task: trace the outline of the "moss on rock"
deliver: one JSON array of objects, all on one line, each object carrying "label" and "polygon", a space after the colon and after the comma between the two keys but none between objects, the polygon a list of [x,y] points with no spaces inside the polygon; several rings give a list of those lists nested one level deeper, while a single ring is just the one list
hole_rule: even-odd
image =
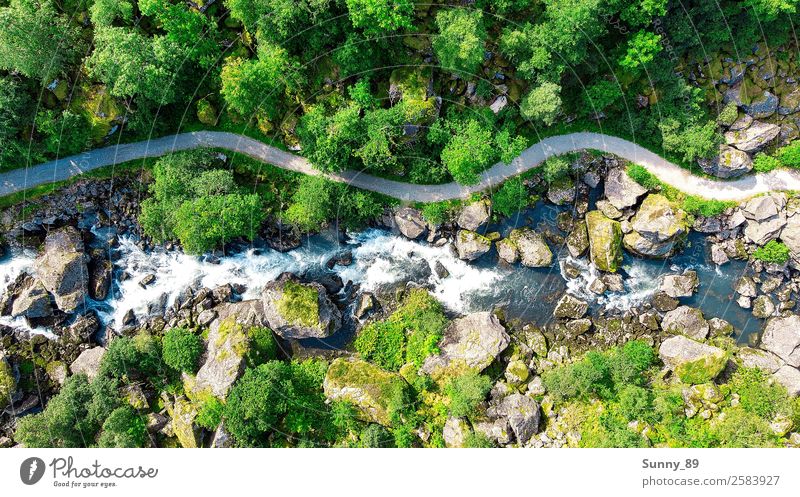
[{"label": "moss on rock", "polygon": [[616,272],[619,268],[622,262],[622,232],[620,223],[608,218],[599,211],[592,211],[586,214],[586,222],[588,234],[591,259],[595,266],[602,271],[609,272]]}]

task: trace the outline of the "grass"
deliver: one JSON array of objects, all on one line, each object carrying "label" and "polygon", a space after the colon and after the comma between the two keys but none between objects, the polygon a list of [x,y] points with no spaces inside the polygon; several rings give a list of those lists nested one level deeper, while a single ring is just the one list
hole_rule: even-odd
[{"label": "grass", "polygon": [[703,198],[698,196],[688,195],[676,188],[661,181],[654,175],[641,165],[632,164],[627,167],[627,174],[635,181],[647,189],[653,191],[658,191],[671,201],[677,204],[686,212],[693,215],[701,215],[705,217],[712,217],[721,214],[727,209],[736,206],[738,202],[730,201],[723,201]]}]

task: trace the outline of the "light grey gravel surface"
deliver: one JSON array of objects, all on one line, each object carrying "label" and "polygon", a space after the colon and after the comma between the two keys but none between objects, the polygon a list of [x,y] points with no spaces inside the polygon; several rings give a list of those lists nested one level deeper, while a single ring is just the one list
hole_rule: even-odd
[{"label": "light grey gravel surface", "polygon": [[[482,173],[480,182],[470,187],[453,183],[434,185],[417,185],[390,180],[351,170],[328,175],[333,180],[345,182],[359,188],[374,191],[406,201],[427,202],[467,197],[473,193],[498,185],[507,179],[535,167],[549,157],[584,149],[593,149],[614,154],[645,167],[660,180],[677,188],[686,193],[719,200],[740,200],[762,193],[781,190],[800,190],[800,171],[780,170],[752,175],[730,181],[720,181],[699,177],[640,146],[623,139],[598,133],[580,132],[546,138],[527,149],[510,164],[498,163]],[[106,147],[45,163],[0,174],[0,197],[44,184],[63,180],[102,167],[148,157],[155,157],[178,151],[204,147],[220,148],[241,153],[281,168],[307,174],[321,174],[306,159],[248,137],[227,132],[200,131],[173,135],[152,140]]]}]

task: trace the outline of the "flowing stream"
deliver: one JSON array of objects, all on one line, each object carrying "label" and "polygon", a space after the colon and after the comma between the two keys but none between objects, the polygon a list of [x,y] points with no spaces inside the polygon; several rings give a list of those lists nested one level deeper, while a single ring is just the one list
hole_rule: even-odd
[{"label": "flowing stream", "polygon": [[[140,318],[171,304],[181,291],[192,285],[212,288],[226,283],[241,284],[248,288],[242,298],[255,298],[266,284],[285,272],[321,276],[334,272],[344,281],[359,285],[362,291],[390,291],[411,281],[427,287],[452,313],[465,313],[503,306],[507,317],[541,325],[550,320],[555,303],[566,292],[591,302],[593,311],[621,312],[646,302],[657,289],[662,275],[679,273],[686,269],[696,269],[700,279],[699,292],[681,302],[700,308],[707,317],[721,317],[733,323],[741,340],[760,330],[762,322],[737,305],[732,297],[734,282],[745,271],[745,263],[734,261],[718,269],[708,258],[704,236],[692,233],[682,253],[668,260],[647,260],[625,255],[622,271],[625,283],[625,292],[594,295],[588,287],[599,274],[586,259],[573,260],[565,250],[551,245],[559,261],[548,268],[535,269],[499,264],[494,249],[472,264],[458,259],[448,247],[436,247],[421,241],[412,241],[384,230],[370,229],[351,234],[347,242],[341,242],[334,232],[328,232],[308,237],[300,247],[287,253],[253,248],[215,260],[161,249],[143,252],[132,238],[120,238],[111,296],[104,302],[87,301],[87,307],[95,309],[104,323],[119,329],[124,315],[132,309]],[[556,216],[563,208],[540,204],[535,208],[527,210],[500,224],[490,226],[487,231],[499,231],[504,237],[514,227],[527,225],[539,229],[554,229]],[[4,289],[22,271],[32,271],[35,254],[27,251],[7,256],[0,263],[0,286]],[[325,262],[346,250],[352,251],[353,264],[328,269]],[[565,276],[564,266],[568,263],[580,269],[580,277],[572,279]],[[3,317],[0,324],[27,327],[24,320]],[[342,346],[350,336],[338,336],[328,340],[328,346]],[[151,273],[156,280],[145,288],[138,283]],[[438,277],[437,265],[444,267],[449,275]],[[352,330],[338,333],[352,335]]]}]

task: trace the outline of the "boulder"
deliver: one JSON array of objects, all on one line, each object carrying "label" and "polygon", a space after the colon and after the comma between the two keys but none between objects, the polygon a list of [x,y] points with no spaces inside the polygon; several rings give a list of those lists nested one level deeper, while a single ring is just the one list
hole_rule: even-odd
[{"label": "boulder", "polygon": [[489,221],[491,213],[491,202],[484,200],[470,203],[463,208],[457,219],[457,223],[460,228],[472,231],[475,231]]},{"label": "boulder", "polygon": [[88,272],[87,265],[88,257],[84,252],[84,245],[80,233],[74,227],[68,226],[59,230],[49,233],[45,240],[44,253],[35,261],[35,270],[38,278],[47,290],[54,296],[57,307],[65,312],[71,312],[84,303],[88,296]]},{"label": "boulder", "polygon": [[753,316],[760,319],[764,319],[772,316],[775,312],[775,305],[772,299],[767,295],[760,295],[753,300],[752,305],[752,312]]},{"label": "boulder", "polygon": [[658,194],[651,194],[646,197],[633,219],[631,224],[633,231],[623,236],[623,243],[628,250],[642,256],[648,257],[663,258],[672,255],[688,231],[687,217],[685,212],[674,206],[665,196]]},{"label": "boulder", "polygon": [[518,393],[513,393],[504,398],[498,406],[490,409],[487,413],[491,416],[507,418],[510,426],[518,443],[522,446],[529,441],[539,430],[540,417],[540,411],[538,403],[528,396]]},{"label": "boulder", "polygon": [[800,315],[791,315],[784,317],[775,317],[768,320],[765,327],[761,340],[761,348],[775,354],[792,367],[800,367]]},{"label": "boulder", "polygon": [[735,285],[735,289],[736,293],[746,297],[757,297],[757,286],[755,282],[751,277],[747,276],[743,276],[738,279]]},{"label": "boulder", "polygon": [[634,206],[638,202],[639,198],[646,194],[647,190],[632,179],[628,175],[622,168],[615,168],[608,171],[605,182],[604,189],[605,196],[612,205],[620,210]]},{"label": "boulder", "polygon": [[581,257],[589,248],[589,240],[587,227],[585,221],[578,221],[575,225],[567,237],[565,242],[570,255],[575,258]]},{"label": "boulder", "polygon": [[554,317],[558,318],[575,319],[580,319],[588,312],[588,303],[577,298],[569,294],[565,294],[557,303],[554,312]]},{"label": "boulder", "polygon": [[709,332],[711,337],[728,337],[734,334],[734,326],[727,321],[716,317],[714,317],[707,320],[709,327]]},{"label": "boulder", "polygon": [[478,312],[453,320],[448,327],[439,343],[440,354],[427,357],[420,371],[430,374],[438,370],[453,367],[467,367],[482,370],[489,366],[494,360],[510,344],[510,337],[503,326],[495,315],[489,312]]},{"label": "boulder", "polygon": [[519,256],[521,264],[527,267],[547,267],[551,265],[553,260],[553,255],[543,236],[528,228],[519,228],[511,231],[507,239],[509,243],[515,247]]},{"label": "boulder", "polygon": [[736,353],[737,358],[739,359],[743,367],[754,368],[759,368],[769,373],[773,373],[779,369],[784,364],[782,360],[773,354],[765,351],[748,347],[741,347]]},{"label": "boulder", "polygon": [[84,373],[90,380],[96,377],[99,371],[101,361],[106,351],[106,349],[102,347],[95,347],[83,351],[70,365],[70,371],[74,374]]},{"label": "boulder", "polygon": [[660,286],[660,290],[671,297],[675,298],[692,296],[696,291],[699,285],[699,279],[695,271],[689,270],[680,275],[668,275],[663,278]]},{"label": "boulder", "polygon": [[752,160],[747,153],[729,146],[721,145],[718,156],[710,160],[699,161],[700,166],[705,173],[721,178],[734,178],[750,172],[753,168]]},{"label": "boulder", "polygon": [[11,310],[12,317],[18,317],[23,316],[30,319],[45,318],[53,315],[53,311],[52,306],[53,300],[42,283],[32,278],[26,278],[22,285],[17,297],[14,299]]},{"label": "boulder", "polygon": [[455,240],[455,245],[459,259],[470,261],[474,261],[486,253],[491,249],[491,240],[488,238],[473,231],[461,229],[456,235]]},{"label": "boulder", "polygon": [[396,402],[402,402],[407,385],[399,374],[388,372],[365,361],[337,358],[330,364],[323,382],[324,395],[331,400],[345,400],[355,405],[363,419],[387,426],[391,425],[392,407]]},{"label": "boulder", "polygon": [[217,318],[210,324],[205,359],[198,372],[190,389],[195,395],[211,394],[220,399],[225,398],[234,382],[238,379],[245,367],[245,356],[249,347],[249,329],[253,327],[263,327],[267,325],[264,315],[262,303],[256,299],[235,303],[227,303],[217,307]]},{"label": "boulder", "polygon": [[662,330],[668,333],[684,335],[694,339],[703,339],[707,337],[709,332],[709,327],[708,323],[704,318],[702,312],[698,309],[686,306],[681,306],[666,313],[663,317],[661,324]]},{"label": "boulder", "polygon": [[622,230],[619,222],[611,220],[605,216],[599,211],[592,211],[586,214],[586,222],[591,260],[594,265],[602,271],[611,272],[616,272],[619,268],[622,262]]},{"label": "boulder", "polygon": [[464,442],[470,431],[468,423],[462,418],[449,417],[445,423],[443,430],[443,436],[446,448],[459,448],[463,447]]},{"label": "boulder", "polygon": [[770,117],[777,111],[779,104],[779,100],[777,96],[768,91],[764,91],[762,95],[753,99],[748,105],[743,106],[745,113],[755,119],[760,119]]},{"label": "boulder", "polygon": [[666,366],[676,374],[681,381],[692,384],[700,384],[713,380],[724,368],[727,362],[727,355],[723,349],[698,342],[681,335],[676,335],[663,341],[659,349],[659,356]]},{"label": "boulder", "polygon": [[394,221],[401,234],[410,239],[417,239],[427,231],[427,224],[420,211],[409,207],[404,207],[397,210],[394,214]]},{"label": "boulder", "polygon": [[197,410],[191,402],[184,397],[175,398],[174,404],[167,403],[167,410],[171,420],[172,431],[183,448],[196,448],[200,447],[200,438],[199,430],[194,425],[194,421],[198,414]]},{"label": "boulder", "polygon": [[744,152],[752,153],[766,146],[777,137],[780,132],[780,126],[759,121],[754,121],[750,126],[743,130],[739,131],[729,131],[724,134],[725,140],[728,145]]},{"label": "boulder", "polygon": [[562,205],[574,202],[576,195],[576,186],[572,178],[566,177],[550,183],[546,194],[547,200],[556,205]]},{"label": "boulder", "polygon": [[16,380],[12,369],[5,356],[4,352],[0,351],[0,409],[6,406],[16,390]]},{"label": "boulder", "polygon": [[509,264],[515,264],[519,259],[519,252],[515,244],[507,238],[496,242],[495,246],[497,250],[499,258],[503,261]]},{"label": "boulder", "polygon": [[758,245],[763,245],[770,241],[778,238],[787,222],[785,207],[787,202],[786,195],[781,192],[763,196],[755,197],[748,201],[742,209],[742,213],[746,221],[744,233],[747,240]]},{"label": "boulder", "polygon": [[800,110],[800,89],[794,89],[793,91],[784,93],[780,96],[780,102],[777,110],[779,114],[784,115],[792,114]]},{"label": "boulder", "polygon": [[325,338],[333,334],[341,327],[342,317],[340,311],[329,298],[325,289],[321,284],[315,282],[309,283],[300,283],[292,275],[282,275],[277,281],[267,284],[262,292],[262,299],[264,314],[268,327],[281,337],[289,339],[316,338]]},{"label": "boulder", "polygon": [[800,261],[800,212],[792,212],[792,214],[787,217],[787,222],[780,235],[780,237],[789,250],[792,257],[795,261]]},{"label": "boulder", "polygon": [[772,375],[775,380],[786,388],[790,396],[797,397],[800,393],[800,370],[794,367],[788,365],[784,365]]},{"label": "boulder", "polygon": [[105,300],[108,296],[112,279],[112,264],[107,258],[93,262],[90,273],[89,294],[94,300],[101,301]]}]

